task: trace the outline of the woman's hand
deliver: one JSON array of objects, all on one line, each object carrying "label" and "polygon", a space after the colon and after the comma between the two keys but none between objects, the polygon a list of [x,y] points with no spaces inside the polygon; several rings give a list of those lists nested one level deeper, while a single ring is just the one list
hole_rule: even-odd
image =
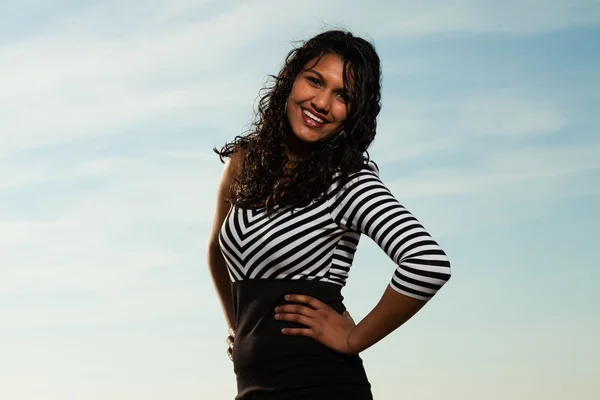
[{"label": "woman's hand", "polygon": [[288,335],[294,335],[307,336],[312,338],[332,349],[345,354],[358,354],[355,350],[350,347],[350,335],[356,324],[350,315],[346,310],[341,316],[331,307],[317,299],[306,295],[286,295],[285,299],[292,302],[301,304],[287,304],[279,306],[275,308],[275,318],[282,321],[286,321],[298,323],[306,326],[308,328],[286,328],[282,329],[282,333]]},{"label": "woman's hand", "polygon": [[231,361],[233,361],[233,350],[235,335],[235,331],[233,328],[229,328],[228,335],[226,341],[228,345],[227,354]]}]

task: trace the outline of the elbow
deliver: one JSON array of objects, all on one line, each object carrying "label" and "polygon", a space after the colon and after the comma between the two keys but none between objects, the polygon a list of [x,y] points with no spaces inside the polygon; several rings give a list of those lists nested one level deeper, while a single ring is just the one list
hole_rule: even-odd
[{"label": "elbow", "polygon": [[451,265],[448,259],[446,257],[446,260],[442,268],[439,272],[438,276],[437,276],[439,280],[439,286],[436,291],[436,293],[444,286],[447,284],[450,279],[452,275],[452,270]]},{"label": "elbow", "polygon": [[452,275],[452,270],[450,262],[448,260],[446,267],[446,276],[445,280],[447,283],[450,279]]},{"label": "elbow", "polygon": [[450,279],[452,275],[452,270],[450,262],[447,256],[445,254],[444,258],[445,258],[443,262],[439,265],[440,269],[438,270],[439,274],[437,274],[441,284],[440,288],[446,284]]},{"label": "elbow", "polygon": [[434,259],[417,257],[400,262],[392,280],[392,286],[397,291],[420,300],[428,301],[435,296],[438,292],[451,279],[451,270],[450,263],[446,255],[437,255]]}]

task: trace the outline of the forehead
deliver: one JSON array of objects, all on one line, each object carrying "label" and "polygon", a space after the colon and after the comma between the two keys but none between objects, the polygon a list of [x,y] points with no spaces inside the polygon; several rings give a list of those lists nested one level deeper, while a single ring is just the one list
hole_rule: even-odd
[{"label": "forehead", "polygon": [[[344,62],[342,58],[337,54],[327,53],[320,57],[316,57],[310,60],[304,65],[303,70],[315,71],[322,75],[326,80],[337,85],[343,86]],[[349,68],[347,64],[346,72],[350,79]]]}]

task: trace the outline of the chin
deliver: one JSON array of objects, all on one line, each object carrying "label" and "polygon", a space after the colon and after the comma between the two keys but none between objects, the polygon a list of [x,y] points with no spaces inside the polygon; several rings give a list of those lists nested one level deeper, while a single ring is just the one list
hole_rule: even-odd
[{"label": "chin", "polygon": [[316,143],[322,140],[324,136],[318,135],[305,135],[307,134],[302,135],[294,134],[300,141],[307,143]]},{"label": "chin", "polygon": [[293,129],[293,133],[295,137],[299,140],[303,142],[310,143],[315,143],[320,141],[330,136],[329,134],[325,133],[321,133],[302,126],[300,129]]}]

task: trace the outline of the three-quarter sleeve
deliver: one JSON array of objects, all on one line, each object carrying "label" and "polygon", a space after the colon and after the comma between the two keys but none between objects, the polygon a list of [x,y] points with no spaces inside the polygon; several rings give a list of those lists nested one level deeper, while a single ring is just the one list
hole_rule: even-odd
[{"label": "three-quarter sleeve", "polygon": [[389,285],[397,292],[419,300],[428,300],[450,279],[450,265],[447,255],[421,224],[391,193],[379,177],[376,163],[370,162],[365,168],[351,175],[342,182],[338,181],[331,186],[327,196],[328,205],[333,221],[343,229],[359,232],[368,236],[389,256],[397,266]]}]

